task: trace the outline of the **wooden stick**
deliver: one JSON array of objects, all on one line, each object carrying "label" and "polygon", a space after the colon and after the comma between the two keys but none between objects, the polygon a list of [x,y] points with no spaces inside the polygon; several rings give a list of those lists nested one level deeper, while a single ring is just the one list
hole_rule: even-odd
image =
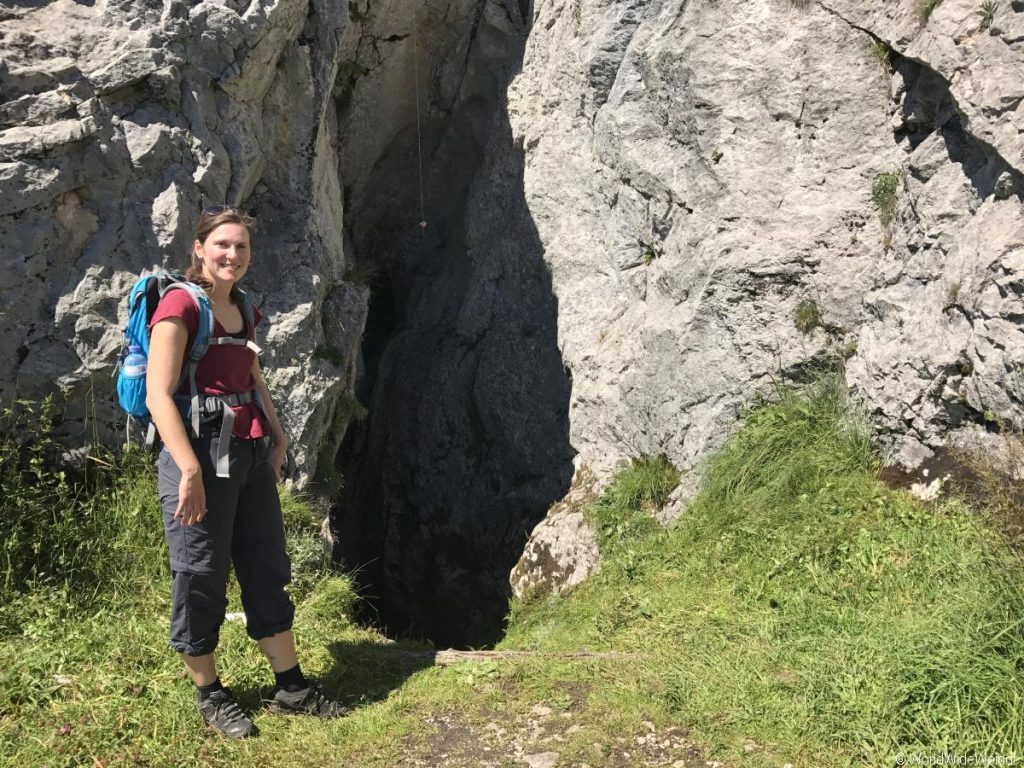
[{"label": "wooden stick", "polygon": [[407,652],[408,655],[417,658],[431,659],[435,664],[444,666],[467,661],[492,661],[534,657],[563,658],[571,659],[578,658],[632,658],[637,654],[612,651],[608,652],[594,652],[583,650],[575,652],[508,651],[490,651],[478,650],[462,651],[450,649],[418,652],[414,651]]}]

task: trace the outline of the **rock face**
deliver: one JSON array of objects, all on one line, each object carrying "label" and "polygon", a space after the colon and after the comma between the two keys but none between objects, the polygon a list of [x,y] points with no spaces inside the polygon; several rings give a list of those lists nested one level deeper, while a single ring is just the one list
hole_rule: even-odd
[{"label": "rock face", "polygon": [[532,598],[565,593],[584,581],[601,566],[597,536],[586,517],[586,508],[597,501],[598,495],[595,488],[595,479],[590,471],[584,468],[576,476],[572,486],[563,498],[550,509],[545,519],[534,528],[526,547],[510,576],[513,595],[518,598]]},{"label": "rock face", "polygon": [[[984,9],[973,0],[860,0],[424,0],[234,0],[58,1],[0,10],[0,345],[0,399],[59,391],[66,402],[65,439],[120,432],[111,397],[124,291],[140,271],[184,265],[197,211],[208,203],[242,203],[261,219],[250,286],[266,300],[265,364],[294,446],[291,474],[301,481],[343,475],[334,516],[340,560],[361,568],[368,593],[382,597],[381,616],[397,630],[415,626],[443,642],[485,643],[498,633],[510,588],[506,579],[534,527],[585,471],[598,487],[629,457],[660,453],[687,471],[725,439],[744,400],[781,378],[799,380],[841,360],[893,463],[913,470],[947,447],[994,440],[997,423],[1024,424],[1024,282],[1024,5],[1015,0]],[[550,536],[567,514],[564,503],[529,547],[535,562],[572,574],[576,537]],[[516,581],[536,584],[531,563],[522,561]]]},{"label": "rock face", "polygon": [[[186,267],[195,220],[204,203],[243,203],[264,223],[257,235],[252,283],[272,327],[266,361],[274,391],[287,396],[283,416],[293,437],[306,446],[320,446],[342,392],[350,389],[355,372],[355,350],[365,315],[366,289],[346,284],[332,87],[339,58],[339,41],[348,21],[347,5],[303,0],[211,3],[107,2],[84,4],[63,0],[0,11],[0,104],[0,211],[3,313],[0,317],[0,398],[41,395],[58,385],[68,404],[64,432],[81,436],[87,418],[103,433],[119,432],[111,395],[126,289],[143,270]],[[305,474],[316,465],[316,452],[295,451],[296,473]],[[349,353],[341,357],[310,353],[330,345]]]},{"label": "rock face", "polygon": [[799,378],[818,363],[845,358],[848,382],[865,404],[891,462],[914,469],[944,447],[983,440],[994,422],[1022,423],[1020,380],[1022,222],[1024,6],[1000,3],[987,29],[977,4],[945,0],[925,19],[925,6],[871,2],[634,2],[538,3],[533,35],[509,100],[515,133],[527,149],[525,186],[559,299],[560,348],[574,378],[569,441],[602,477],[625,456],[662,453],[687,470],[725,437],[741,402],[779,378]]}]

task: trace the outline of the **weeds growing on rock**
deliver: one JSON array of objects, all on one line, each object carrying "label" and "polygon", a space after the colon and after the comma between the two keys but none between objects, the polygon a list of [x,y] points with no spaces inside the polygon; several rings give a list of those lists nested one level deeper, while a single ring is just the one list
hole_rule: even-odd
[{"label": "weeds growing on rock", "polygon": [[798,303],[794,315],[794,324],[799,331],[805,335],[809,335],[813,330],[821,325],[821,318],[820,311],[816,302],[812,299],[805,298]]},{"label": "weeds growing on rock", "polygon": [[871,199],[879,214],[879,218],[883,229],[883,241],[885,248],[888,248],[891,241],[891,227],[895,219],[898,197],[898,189],[903,177],[901,171],[895,170],[881,173],[877,176],[872,186]]},{"label": "weeds growing on rock", "polygon": [[[873,58],[878,62],[882,69],[887,84],[891,90],[892,65],[891,56],[891,48],[886,42],[878,38],[872,38],[868,45],[868,49]],[[887,98],[891,94],[887,93]]]},{"label": "weeds growing on rock", "polygon": [[980,17],[979,30],[982,31],[988,30],[994,19],[995,14],[998,9],[998,3],[994,0],[984,0],[976,14]]},{"label": "weeds growing on rock", "polygon": [[96,446],[88,458],[72,466],[63,466],[60,447],[52,435],[57,415],[52,398],[39,402],[17,400],[0,411],[0,605],[10,604],[21,592],[39,587],[73,589],[86,605],[100,590],[130,590],[133,578],[153,578],[161,569],[161,557],[149,557],[160,545],[159,513],[154,490],[140,484],[152,465],[148,457],[134,450],[118,458]]},{"label": "weeds growing on rock", "polygon": [[916,0],[916,11],[919,22],[922,26],[926,24],[932,13],[942,0]]},{"label": "weeds growing on rock", "polygon": [[368,262],[358,262],[348,267],[343,276],[344,282],[357,286],[373,286],[378,282],[379,274],[377,267],[373,264]]},{"label": "weeds growing on rock", "polygon": [[958,281],[952,282],[947,285],[944,309],[946,309],[958,305],[961,289],[961,283]]},{"label": "weeds growing on rock", "polygon": [[680,474],[664,456],[635,458],[626,469],[622,470],[592,509],[592,520],[599,535],[599,545],[602,553],[608,554],[622,548],[629,541],[657,527],[652,514],[664,506],[670,493],[678,485]]}]

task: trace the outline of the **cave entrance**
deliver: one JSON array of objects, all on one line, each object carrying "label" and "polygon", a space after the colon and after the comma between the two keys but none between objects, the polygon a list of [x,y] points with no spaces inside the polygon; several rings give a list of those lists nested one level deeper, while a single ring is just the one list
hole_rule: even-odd
[{"label": "cave entrance", "polygon": [[[427,637],[439,646],[484,647],[501,639],[510,593],[508,577],[533,527],[568,489],[573,472],[568,415],[570,381],[557,345],[557,302],[523,188],[524,158],[513,139],[505,98],[507,86],[521,65],[528,22],[506,4],[480,2],[457,89],[442,80],[451,68],[426,56],[420,67],[434,78],[419,131],[411,114],[377,158],[366,182],[347,196],[346,228],[354,257],[375,268],[357,392],[370,411],[365,421],[350,426],[335,461],[346,480],[331,519],[339,540],[336,557],[354,576],[375,617],[391,634]],[[419,190],[415,175],[422,147],[427,228],[420,227]],[[346,95],[344,110],[358,109],[362,97],[356,89]],[[429,40],[431,19],[421,14],[420,40]],[[459,46],[438,44],[438,56],[461,50]]]}]

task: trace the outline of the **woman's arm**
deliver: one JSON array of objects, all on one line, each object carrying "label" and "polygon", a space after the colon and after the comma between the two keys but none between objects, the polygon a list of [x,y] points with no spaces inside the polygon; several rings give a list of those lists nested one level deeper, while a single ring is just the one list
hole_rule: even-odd
[{"label": "woman's arm", "polygon": [[158,321],[151,330],[147,375],[147,407],[161,439],[181,472],[178,506],[173,516],[183,524],[190,525],[202,520],[206,514],[206,504],[200,464],[193,450],[180,412],[172,397],[179,382],[188,339],[188,332],[184,321],[176,317]]},{"label": "woman's arm", "polygon": [[262,375],[258,357],[253,362],[252,372],[256,388],[265,412],[270,424],[272,442],[271,457],[271,464],[279,483],[281,479],[281,470],[286,456],[288,444],[287,438],[281,425],[270,395],[269,389]]}]

